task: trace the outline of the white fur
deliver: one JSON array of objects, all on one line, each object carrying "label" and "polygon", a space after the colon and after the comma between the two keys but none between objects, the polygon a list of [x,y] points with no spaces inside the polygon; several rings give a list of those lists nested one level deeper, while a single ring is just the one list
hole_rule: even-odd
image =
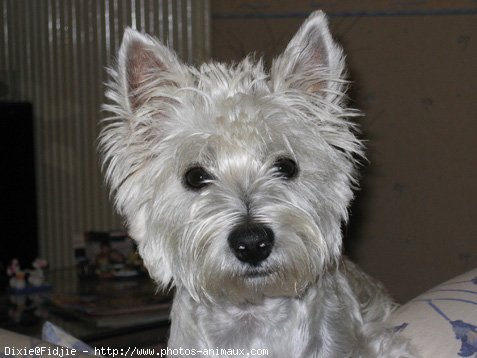
[{"label": "white fur", "polygon": [[[341,224],[346,221],[355,183],[357,159],[364,154],[350,119],[360,113],[345,106],[344,55],[330,35],[326,17],[322,12],[314,12],[303,25],[283,53],[272,64],[269,75],[260,63],[248,58],[235,65],[211,63],[195,68],[182,64],[173,52],[152,38],[132,30],[126,30],[107,95],[110,101],[105,107],[111,114],[99,139],[105,165],[105,173],[119,211],[125,218],[151,276],[161,287],[176,286],[176,292],[172,312],[170,348],[267,348],[271,357],[412,357],[407,343],[384,327],[393,305],[382,288],[341,256]],[[276,241],[269,257],[256,267],[238,260],[227,243],[228,234],[246,218],[272,228]],[[184,174],[191,166],[200,165],[212,175],[210,183],[198,192],[184,186]],[[278,177],[273,163],[284,155],[298,163],[299,175],[289,181]]]}]

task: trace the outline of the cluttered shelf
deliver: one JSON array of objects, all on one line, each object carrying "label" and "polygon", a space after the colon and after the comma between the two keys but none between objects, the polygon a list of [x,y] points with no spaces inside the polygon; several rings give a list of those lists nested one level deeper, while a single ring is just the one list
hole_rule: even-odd
[{"label": "cluttered shelf", "polygon": [[[79,272],[77,266],[71,269],[42,272],[44,284],[33,287],[27,282],[26,287],[14,288],[16,278],[22,279],[25,269],[19,276],[20,268],[12,268],[13,271],[17,270],[17,275],[12,278],[9,289],[0,295],[0,328],[35,337],[40,337],[42,324],[48,320],[75,337],[93,346],[106,345],[113,347],[126,346],[132,342],[136,346],[159,345],[166,342],[169,328],[169,316],[172,293],[159,292],[150,278],[144,273],[132,274],[131,270],[108,271],[101,267],[96,267],[96,274],[89,275]],[[39,271],[26,273],[28,278],[40,275]],[[100,258],[100,245],[106,245],[103,240],[95,253]]]}]

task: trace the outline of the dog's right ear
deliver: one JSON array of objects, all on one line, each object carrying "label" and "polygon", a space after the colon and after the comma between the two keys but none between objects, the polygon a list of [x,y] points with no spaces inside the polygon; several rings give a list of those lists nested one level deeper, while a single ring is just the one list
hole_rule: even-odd
[{"label": "dog's right ear", "polygon": [[153,38],[130,28],[127,28],[124,34],[118,57],[118,68],[116,73],[118,84],[124,97],[122,102],[128,106],[128,110],[134,113],[149,102],[171,93],[171,87],[180,87],[184,85],[185,77],[184,67],[180,62],[174,52]]}]

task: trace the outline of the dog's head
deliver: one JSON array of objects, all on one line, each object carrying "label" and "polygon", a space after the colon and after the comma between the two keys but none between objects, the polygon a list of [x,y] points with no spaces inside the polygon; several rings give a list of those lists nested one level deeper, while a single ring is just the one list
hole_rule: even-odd
[{"label": "dog's head", "polygon": [[104,107],[113,114],[107,121],[100,140],[106,171],[106,177],[114,195],[117,209],[126,219],[131,235],[138,241],[140,253],[152,277],[162,285],[174,284],[189,291],[195,299],[219,299],[224,296],[236,301],[258,299],[264,296],[298,295],[340,257],[341,247],[340,224],[347,219],[347,208],[352,197],[357,154],[361,156],[361,146],[348,119],[358,113],[344,107],[344,56],[330,35],[326,18],[322,12],[315,12],[302,26],[284,51],[273,63],[269,73],[264,71],[262,64],[248,58],[233,66],[212,63],[193,68],[181,63],[172,51],[150,37],[131,30],[126,30],[107,95],[111,102]]}]

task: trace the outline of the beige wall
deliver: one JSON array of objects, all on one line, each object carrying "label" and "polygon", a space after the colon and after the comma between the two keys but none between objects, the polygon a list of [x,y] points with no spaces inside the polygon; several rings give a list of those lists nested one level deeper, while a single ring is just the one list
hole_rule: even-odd
[{"label": "beige wall", "polygon": [[477,3],[466,1],[436,1],[431,5],[423,3],[397,5],[391,1],[369,1],[359,7],[355,1],[250,1],[245,0],[229,1],[212,0],[212,52],[215,59],[226,61],[235,60],[252,51],[269,59],[283,48],[309,12],[320,7],[330,14],[333,33],[346,50],[352,79],[355,83],[351,95],[357,106],[365,111],[366,117],[361,120],[364,138],[368,140],[368,156],[371,162],[363,172],[362,189],[352,209],[351,226],[345,230],[348,253],[368,272],[383,281],[398,301],[405,301],[437,283],[477,266],[477,152],[476,148],[477,134]]}]

